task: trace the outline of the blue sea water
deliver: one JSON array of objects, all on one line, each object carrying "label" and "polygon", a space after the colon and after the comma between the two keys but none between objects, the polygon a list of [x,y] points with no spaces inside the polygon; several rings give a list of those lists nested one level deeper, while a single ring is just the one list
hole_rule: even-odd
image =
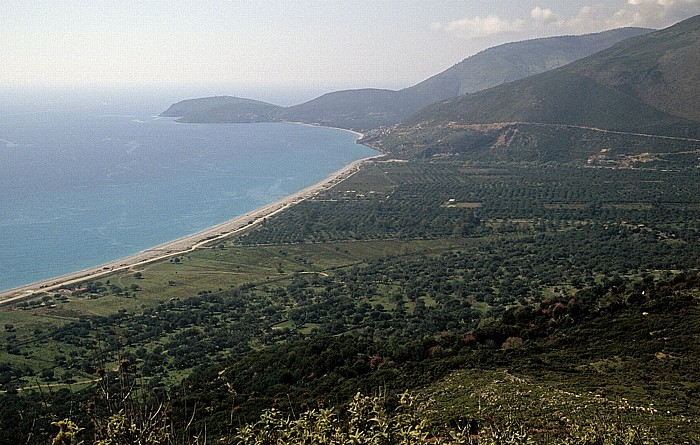
[{"label": "blue sea water", "polygon": [[169,105],[170,99],[153,96],[130,100],[116,98],[19,101],[5,99],[0,110],[0,291],[105,263],[207,228],[289,195],[321,180],[354,160],[370,156],[377,152],[355,143],[357,135],[341,130],[290,124],[182,124],[156,116]]}]

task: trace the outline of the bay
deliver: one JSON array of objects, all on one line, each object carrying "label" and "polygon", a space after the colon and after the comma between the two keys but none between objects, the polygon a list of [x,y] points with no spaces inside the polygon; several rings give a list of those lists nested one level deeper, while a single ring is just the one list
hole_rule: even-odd
[{"label": "bay", "polygon": [[141,98],[137,101],[107,98],[4,103],[0,118],[0,291],[109,262],[215,225],[275,201],[315,183],[353,161],[377,153],[355,143],[357,135],[344,130],[282,123],[238,124],[180,124],[156,115],[170,104],[162,98]]}]

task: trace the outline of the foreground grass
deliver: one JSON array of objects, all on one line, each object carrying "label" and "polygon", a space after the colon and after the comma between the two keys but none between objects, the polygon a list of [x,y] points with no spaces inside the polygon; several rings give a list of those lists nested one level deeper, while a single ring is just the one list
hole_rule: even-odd
[{"label": "foreground grass", "polygon": [[[272,444],[383,445],[435,444],[440,445],[522,445],[540,443],[559,445],[586,445],[609,444],[644,445],[660,443],[657,433],[647,425],[649,420],[629,417],[629,412],[654,414],[654,408],[634,407],[626,403],[610,406],[607,400],[580,397],[575,394],[556,392],[540,393],[537,388],[518,380],[516,385],[505,383],[517,381],[512,375],[504,374],[497,380],[491,374],[480,377],[479,382],[486,385],[472,390],[479,393],[479,403],[469,412],[471,407],[462,406],[462,422],[436,427],[433,421],[435,406],[443,402],[423,401],[406,392],[394,398],[381,393],[372,397],[358,393],[342,407],[319,407],[294,414],[274,408],[265,411],[257,422],[240,426],[233,435],[219,438],[218,443],[256,445]],[[125,403],[123,408],[107,417],[92,417],[95,424],[95,444],[198,444],[207,442],[206,432],[191,439],[180,438],[170,429],[167,417],[154,407]],[[81,443],[83,429],[70,419],[52,423],[58,430],[52,443],[70,445]],[[464,385],[455,388],[451,381],[463,377],[454,373],[440,385],[455,392],[449,395],[453,400],[464,393]],[[532,416],[533,406],[521,409],[533,402],[541,410],[537,416]]]},{"label": "foreground grass", "polygon": [[[614,396],[607,397],[598,392],[577,390],[572,382],[555,375],[522,377],[506,371],[473,369],[456,371],[418,392],[417,396],[426,406],[426,416],[440,426],[465,427],[485,422],[504,432],[506,424],[538,443],[664,443],[671,437],[685,437],[690,442],[700,440],[700,435],[691,433],[697,423],[697,419],[668,411],[661,411],[648,399],[642,402]],[[585,433],[592,437],[598,436],[599,442],[584,439]],[[610,433],[609,442],[602,441],[605,432]],[[639,435],[638,441],[631,440],[635,433]],[[579,435],[580,442],[573,441]]]}]

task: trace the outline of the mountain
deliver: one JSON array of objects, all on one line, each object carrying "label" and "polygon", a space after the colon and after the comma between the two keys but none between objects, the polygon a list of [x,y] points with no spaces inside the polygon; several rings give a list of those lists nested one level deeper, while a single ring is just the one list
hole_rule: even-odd
[{"label": "mountain", "polygon": [[177,116],[184,122],[243,122],[266,121],[294,121],[361,130],[394,124],[435,102],[474,92],[556,68],[606,48],[624,39],[649,33],[650,29],[636,28],[624,28],[593,34],[544,38],[505,44],[485,50],[414,86],[402,90],[372,89],[345,90],[329,93],[307,102],[286,108],[260,102],[228,97],[206,98],[179,102],[168,109],[162,116]]},{"label": "mountain", "polygon": [[577,36],[562,36],[536,39],[500,45],[481,51],[450,68],[408,89],[409,91],[427,94],[444,99],[472,93],[557,68],[605,49],[622,40],[652,32],[652,30],[643,28],[622,28],[602,32]]},{"label": "mountain", "polygon": [[329,126],[362,130],[385,125],[391,125],[412,114],[424,107],[444,98],[436,96],[414,92],[406,89],[398,91],[382,89],[359,89],[357,90],[346,90],[329,93],[307,102],[287,108],[280,113],[279,118],[288,121],[297,121]]},{"label": "mountain", "polygon": [[338,91],[326,94],[307,102],[287,108],[281,115],[288,121],[299,121],[331,126],[358,129],[370,128],[377,125],[392,124],[415,111],[414,105],[399,92],[385,89],[359,89]]},{"label": "mountain", "polygon": [[[560,151],[562,143],[572,147],[571,154],[580,159],[581,154],[591,155],[600,149],[621,148],[626,144],[631,151],[647,148],[655,152],[673,146],[679,149],[698,143],[687,139],[700,139],[700,112],[695,104],[700,103],[700,61],[690,55],[700,52],[700,15],[661,31],[628,39],[600,52],[560,68],[468,95],[450,99],[427,107],[389,130],[377,130],[367,135],[364,142],[401,154],[425,156],[441,152],[472,153],[476,150],[505,155],[503,151],[529,150],[536,160],[550,160],[552,155],[558,160],[572,159]],[[663,137],[646,137],[650,134]]]},{"label": "mountain", "polygon": [[673,115],[700,121],[700,35],[700,14],[671,27],[640,38],[630,39],[603,51],[595,57],[574,63],[567,68],[568,72],[591,78],[600,84],[613,88],[652,106]]}]

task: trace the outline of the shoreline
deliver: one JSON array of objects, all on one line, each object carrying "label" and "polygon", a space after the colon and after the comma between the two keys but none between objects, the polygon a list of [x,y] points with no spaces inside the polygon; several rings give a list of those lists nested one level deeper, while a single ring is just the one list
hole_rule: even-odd
[{"label": "shoreline", "polygon": [[267,218],[278,214],[290,208],[296,204],[332,187],[348,178],[357,172],[362,164],[385,155],[380,151],[378,154],[354,161],[320,181],[297,192],[264,206],[203,230],[142,251],[132,255],[93,267],[21,286],[0,292],[0,306],[16,302],[48,292],[54,291],[64,286],[102,277],[115,273],[188,253],[260,224]]}]

